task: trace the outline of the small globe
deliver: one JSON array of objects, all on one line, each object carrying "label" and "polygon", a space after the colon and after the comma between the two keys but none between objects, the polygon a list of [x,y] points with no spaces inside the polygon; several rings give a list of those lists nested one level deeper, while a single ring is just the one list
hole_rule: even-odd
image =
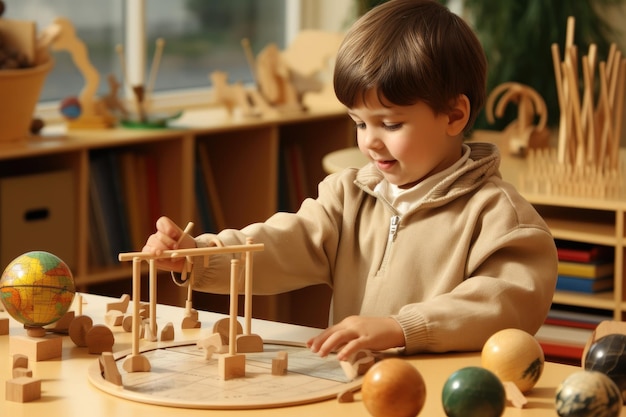
[{"label": "small globe", "polygon": [[50,253],[43,251],[32,251],[21,255],[14,259],[5,269],[0,280],[0,298],[6,310],[14,319],[23,324],[27,328],[39,328],[57,321],[62,318],[71,306],[75,293],[75,286],[71,270],[61,259]]}]

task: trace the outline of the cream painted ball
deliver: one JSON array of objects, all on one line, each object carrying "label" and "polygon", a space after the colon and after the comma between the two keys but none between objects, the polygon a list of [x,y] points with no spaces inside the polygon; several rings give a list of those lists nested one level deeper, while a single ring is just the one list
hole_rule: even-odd
[{"label": "cream painted ball", "polygon": [[519,329],[509,328],[494,333],[483,346],[481,354],[481,363],[483,367],[493,372],[503,382],[513,382],[523,394],[528,392],[535,386],[543,371],[545,358],[543,350],[536,338],[527,332]]}]

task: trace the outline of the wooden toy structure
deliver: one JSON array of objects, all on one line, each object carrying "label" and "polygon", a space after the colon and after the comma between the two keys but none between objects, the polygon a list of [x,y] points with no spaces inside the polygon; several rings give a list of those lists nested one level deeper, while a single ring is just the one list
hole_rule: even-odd
[{"label": "wooden toy structure", "polygon": [[[239,253],[243,255],[245,264],[245,331],[244,335],[238,335],[237,327],[238,297],[238,280],[240,264],[240,259],[232,259],[231,264],[230,289],[230,315],[228,321],[228,352],[219,357],[219,374],[223,380],[245,376],[245,356],[238,352],[238,345],[243,350],[249,352],[262,349],[263,343],[261,337],[251,334],[252,290],[252,252],[264,250],[264,244],[254,244],[250,240],[244,245],[224,246],[220,243],[213,247],[172,250],[164,251],[161,255],[157,256],[141,252],[119,254],[119,261],[132,261],[133,275],[133,290],[132,301],[133,305],[132,320],[132,353],[126,359],[123,365],[125,370],[129,372],[149,372],[151,367],[149,360],[140,353],[139,345],[141,320],[140,311],[141,283],[141,263],[146,260],[149,264],[150,306],[148,333],[153,337],[157,334],[156,323],[156,271],[155,260],[162,258],[183,258],[190,267],[184,266],[182,278],[185,279],[189,269],[189,293],[191,293],[191,285],[193,281],[193,258],[202,257],[207,267],[210,255],[215,254],[234,254]],[[216,351],[221,353],[225,351],[224,347],[226,339],[219,333],[215,333],[206,344],[204,348],[212,352]],[[186,317],[191,313],[191,303],[188,298],[186,306]]]},{"label": "wooden toy structure", "polygon": [[[567,36],[562,59],[557,43],[551,46],[560,112],[557,149],[537,150],[529,153],[528,172],[520,182],[521,191],[584,197],[597,197],[620,198],[626,194],[624,179],[626,175],[625,161],[620,152],[620,140],[622,129],[622,118],[625,94],[626,61],[614,43],[610,48],[607,61],[597,62],[597,45],[589,45],[588,53],[582,57],[579,66],[579,49],[573,44],[575,20],[571,16],[567,23]],[[578,84],[582,78],[582,89]],[[599,90],[596,94],[596,84]]]},{"label": "wooden toy structure", "polygon": [[76,119],[69,121],[68,128],[107,128],[113,126],[116,120],[103,101],[99,100],[96,95],[99,85],[100,75],[89,59],[88,49],[84,43],[77,35],[73,24],[67,18],[57,18],[51,25],[44,30],[39,40],[39,48],[43,48],[48,45],[54,50],[67,50],[72,58],[74,63],[85,79],[85,85],[78,98],[80,105],[80,115]]},{"label": "wooden toy structure", "polygon": [[[485,108],[487,121],[492,124],[496,122],[494,115],[502,118],[507,105],[511,102],[518,104],[518,117],[507,126],[503,132],[508,142],[509,151],[514,155],[525,156],[529,149],[543,148],[548,146],[550,133],[546,126],[548,113],[545,102],[539,93],[531,87],[516,82],[508,82],[497,86],[489,95]],[[537,124],[533,123],[537,116],[539,120]],[[494,104],[499,96],[498,105]]]}]

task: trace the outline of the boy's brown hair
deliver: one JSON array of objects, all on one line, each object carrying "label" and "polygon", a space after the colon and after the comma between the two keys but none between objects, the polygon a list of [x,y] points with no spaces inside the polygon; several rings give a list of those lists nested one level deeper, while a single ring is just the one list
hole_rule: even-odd
[{"label": "boy's brown hair", "polygon": [[470,130],[485,101],[487,63],[483,49],[475,34],[465,21],[437,2],[430,0],[391,0],[374,8],[359,19],[348,32],[338,52],[334,75],[334,88],[339,101],[349,108],[354,107],[370,89],[375,89],[380,97],[396,105],[410,105],[420,101],[427,103],[436,113],[444,113],[450,108],[450,104],[461,94],[465,94],[469,99],[471,107],[469,119],[464,131]]}]

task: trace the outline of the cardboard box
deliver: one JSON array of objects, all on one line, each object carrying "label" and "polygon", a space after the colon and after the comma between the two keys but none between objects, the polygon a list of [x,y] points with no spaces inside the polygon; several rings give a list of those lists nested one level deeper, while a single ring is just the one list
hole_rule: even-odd
[{"label": "cardboard box", "polygon": [[26,252],[38,250],[49,252],[59,257],[73,270],[76,259],[76,213],[75,176],[71,170],[62,170],[30,175],[0,178],[0,271],[4,270],[9,263],[18,256]]}]

